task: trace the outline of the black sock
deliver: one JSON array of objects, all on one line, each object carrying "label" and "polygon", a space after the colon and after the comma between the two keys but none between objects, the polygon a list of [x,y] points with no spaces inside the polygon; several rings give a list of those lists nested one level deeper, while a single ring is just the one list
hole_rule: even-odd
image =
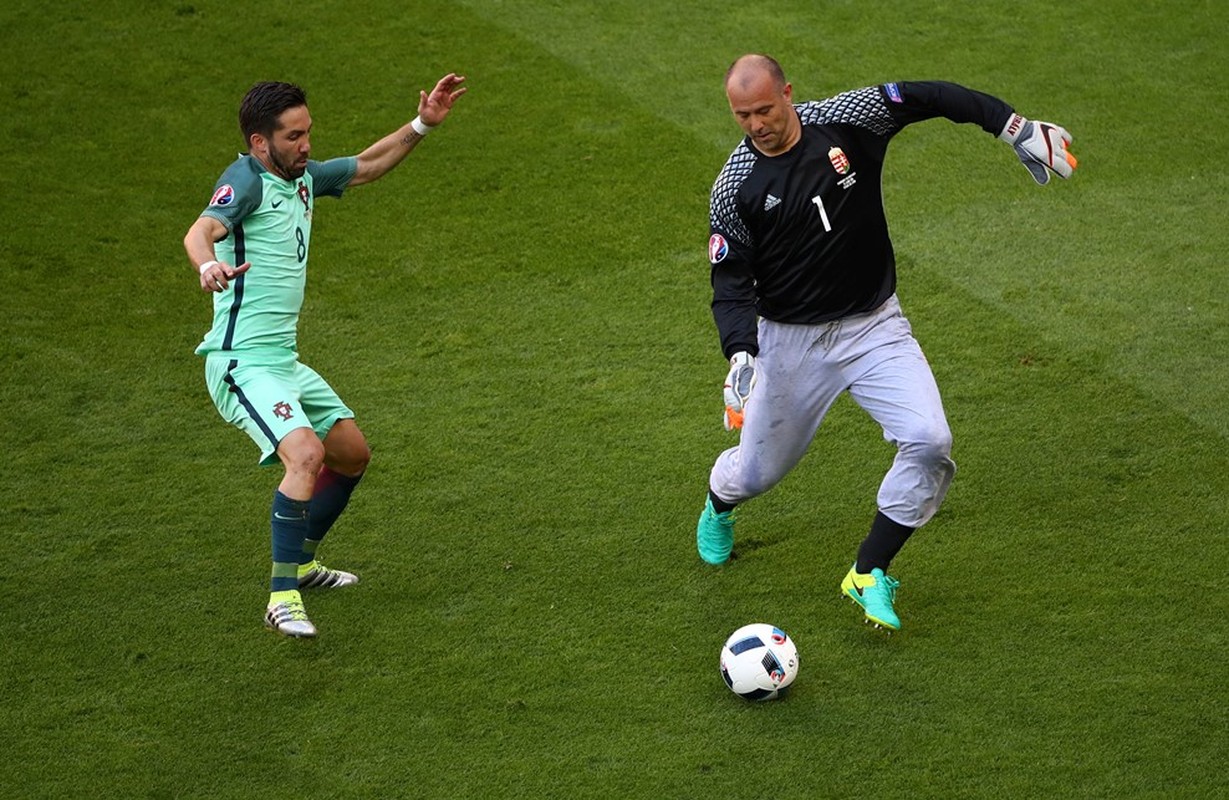
[{"label": "black sock", "polygon": [[889,564],[910,536],[916,529],[901,525],[891,520],[881,512],[877,512],[869,533],[860,545],[856,562],[856,571],[860,574],[868,574],[873,568],[878,568],[887,573]]},{"label": "black sock", "polygon": [[724,501],[719,498],[710,490],[708,494],[714,510],[718,513],[724,513],[733,510],[737,505],[736,503],[732,504]]}]

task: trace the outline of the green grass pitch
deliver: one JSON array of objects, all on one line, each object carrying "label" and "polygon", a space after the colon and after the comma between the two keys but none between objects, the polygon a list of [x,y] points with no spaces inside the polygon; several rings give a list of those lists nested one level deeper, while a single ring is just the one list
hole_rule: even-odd
[{"label": "green grass pitch", "polygon": [[[695,2],[336,2],[236,4],[215,0],[41,4],[17,0],[0,9],[0,221],[0,377],[5,403],[0,511],[0,797],[759,798],[763,797],[1154,798],[1225,796],[1229,734],[1226,603],[1229,344],[1229,141],[1224,134],[1229,6],[1212,2]],[[707,193],[738,134],[720,90],[725,66],[752,49],[778,56],[802,100],[887,80],[948,79],[981,89],[1074,132],[1075,179],[1037,188],[1006,146],[974,128],[935,121],[908,128],[891,146],[884,191],[899,257],[900,296],[943,389],[960,469],[945,507],[896,560],[904,632],[887,640],[866,629],[836,588],[873,513],[875,489],[893,453],[852,402],[838,404],[800,468],[740,512],[740,558],[726,569],[707,569],[694,554],[694,528],[712,458],[733,440],[719,428],[721,360],[708,308]],[[326,560],[362,574],[358,588],[307,598],[320,639],[283,641],[260,626],[268,566],[268,502],[279,473],[256,468],[256,449],[212,411],[194,350],[210,315],[179,242],[239,146],[237,101],[255,80],[291,79],[309,90],[316,157],[352,154],[413,116],[418,91],[453,69],[472,87],[443,128],[385,180],[319,205],[300,350],[356,410],[376,454],[369,474],[324,549]],[[750,621],[775,622],[797,640],[803,669],[786,700],[751,706],[730,695],[718,677],[717,652],[729,632]]]}]

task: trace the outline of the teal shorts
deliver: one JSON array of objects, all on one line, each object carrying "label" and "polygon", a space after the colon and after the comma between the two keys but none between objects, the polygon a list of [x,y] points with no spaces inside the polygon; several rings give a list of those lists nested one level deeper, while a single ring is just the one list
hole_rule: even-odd
[{"label": "teal shorts", "polygon": [[216,408],[225,420],[246,432],[261,449],[260,465],[264,466],[280,463],[276,451],[280,441],[294,429],[311,427],[322,441],[334,424],[341,419],[351,419],[355,416],[324,379],[296,358],[274,359],[263,357],[245,357],[242,353],[210,354],[206,359],[206,383]]}]

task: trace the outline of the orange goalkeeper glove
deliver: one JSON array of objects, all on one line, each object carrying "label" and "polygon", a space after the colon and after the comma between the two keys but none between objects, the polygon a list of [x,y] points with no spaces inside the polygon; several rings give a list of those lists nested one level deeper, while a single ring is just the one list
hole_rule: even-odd
[{"label": "orange goalkeeper glove", "polygon": [[727,431],[742,428],[745,407],[755,383],[755,357],[746,352],[739,352],[730,358],[731,368],[723,386],[725,409],[723,417],[724,426]]},{"label": "orange goalkeeper glove", "polygon": [[1048,184],[1051,171],[1065,179],[1070,177],[1078,164],[1077,158],[1066,149],[1072,141],[1072,135],[1062,127],[1047,122],[1031,121],[1013,112],[999,137],[1013,146],[1019,158],[1039,185]]}]

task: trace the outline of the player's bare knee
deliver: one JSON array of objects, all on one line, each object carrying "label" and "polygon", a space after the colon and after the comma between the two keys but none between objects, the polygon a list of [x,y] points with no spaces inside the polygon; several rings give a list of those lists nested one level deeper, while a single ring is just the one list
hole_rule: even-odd
[{"label": "player's bare knee", "polygon": [[352,420],[340,420],[324,439],[324,462],[331,469],[339,473],[350,476],[358,476],[366,470],[372,455],[371,450],[362,432]]},{"label": "player's bare knee", "polygon": [[314,475],[318,474],[324,462],[323,457],[323,450],[319,452],[307,451],[293,454],[289,459],[283,457],[283,463],[287,471],[291,472]]},{"label": "player's bare knee", "polygon": [[371,459],[372,452],[364,440],[360,446],[346,452],[342,458],[337,459],[335,463],[330,464],[330,468],[342,474],[355,477],[364,473]]},{"label": "player's bare knee", "polygon": [[278,446],[278,454],[287,472],[316,474],[323,464],[325,457],[325,448],[319,439],[310,428],[300,428],[287,435]]}]

